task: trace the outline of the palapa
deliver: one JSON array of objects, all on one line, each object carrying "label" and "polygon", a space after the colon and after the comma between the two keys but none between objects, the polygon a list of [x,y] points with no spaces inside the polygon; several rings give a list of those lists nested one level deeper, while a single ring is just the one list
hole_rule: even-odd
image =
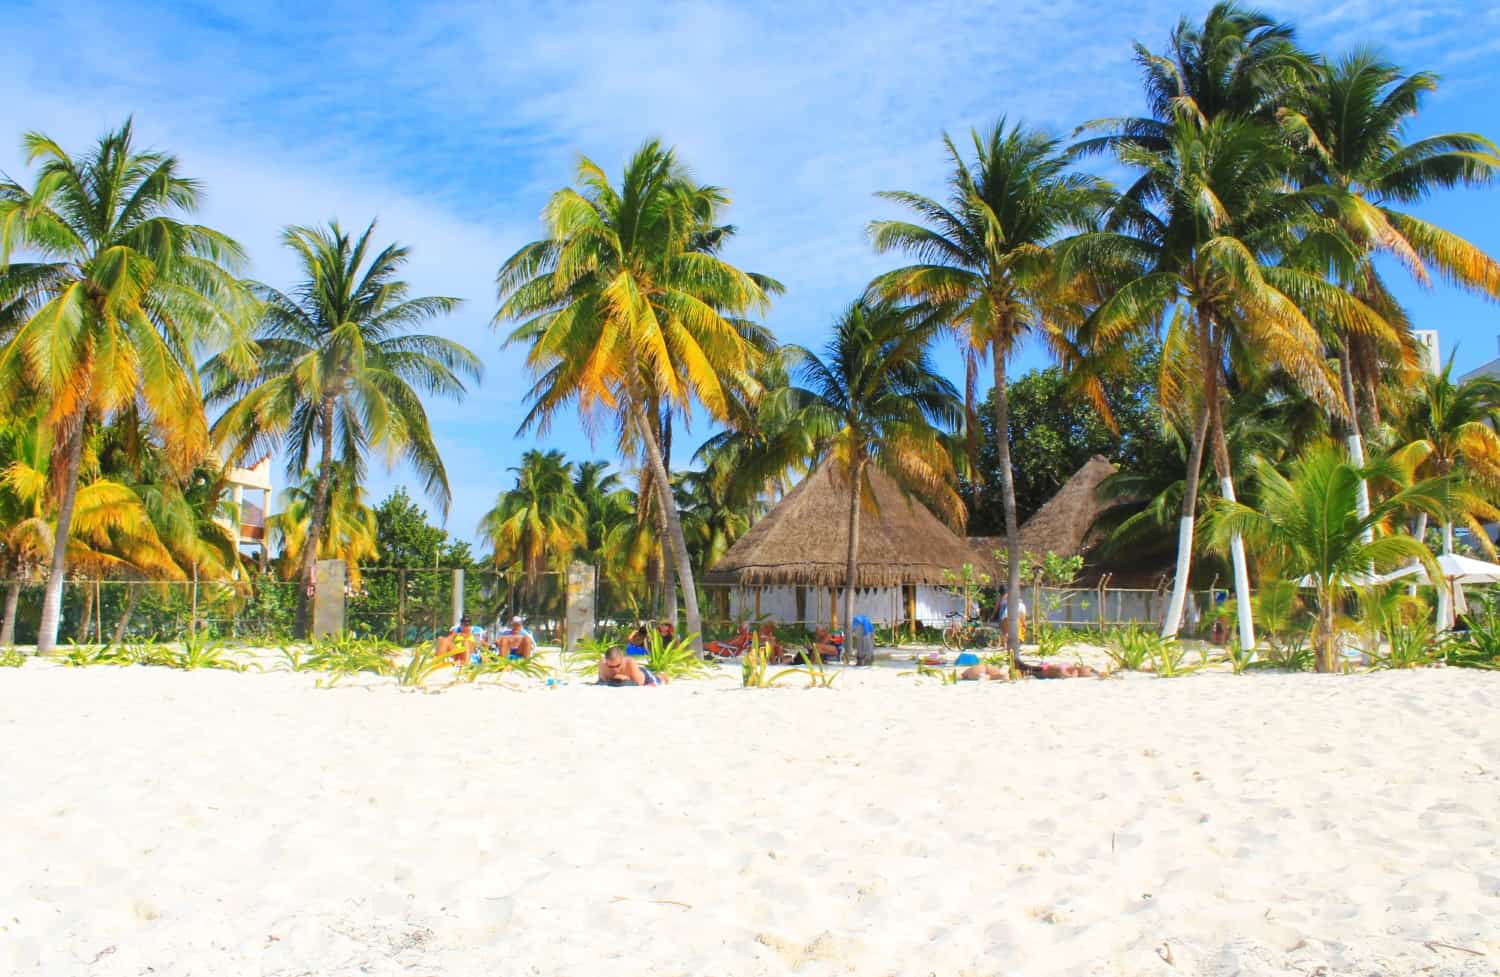
[{"label": "palapa", "polygon": [[[849,488],[847,476],[833,464],[824,464],[797,485],[730,548],[706,575],[706,583],[747,586],[792,585],[837,587],[844,586],[848,547]],[[865,588],[945,583],[945,574],[958,574],[966,562],[991,575],[996,569],[991,558],[977,557],[967,544],[919,500],[905,496],[894,480],[877,469],[867,469],[874,503],[862,513],[855,587]]]},{"label": "palapa", "polygon": [[[1042,560],[1049,551],[1065,558],[1084,554],[1096,540],[1091,528],[1104,507],[1098,496],[1098,487],[1104,479],[1115,473],[1117,467],[1102,455],[1094,455],[1062,485],[1058,492],[1030,517],[1020,528],[1020,545],[1022,552],[1034,561]],[[976,552],[987,555],[997,551],[1003,554],[1007,546],[1005,536],[970,537],[970,543]]]}]

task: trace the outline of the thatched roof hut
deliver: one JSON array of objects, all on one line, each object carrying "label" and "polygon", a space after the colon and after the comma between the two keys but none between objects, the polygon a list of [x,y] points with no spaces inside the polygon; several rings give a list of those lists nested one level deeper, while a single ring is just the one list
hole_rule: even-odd
[{"label": "thatched roof hut", "polygon": [[[1064,483],[1057,493],[1020,527],[1021,551],[1035,560],[1040,560],[1049,552],[1068,557],[1084,553],[1096,541],[1089,530],[1104,507],[1097,494],[1100,483],[1116,471],[1116,466],[1101,455],[1094,455]],[[1007,543],[1003,535],[990,537],[970,537],[970,543],[977,552],[987,555],[997,550],[1004,552]]]},{"label": "thatched roof hut", "polygon": [[[778,585],[843,586],[848,546],[849,488],[847,478],[835,465],[824,464],[796,486],[745,534],[704,577],[708,583],[747,586]],[[862,513],[856,586],[864,589],[944,582],[944,572],[957,573],[965,563],[974,564],[990,574],[996,570],[990,557],[981,557],[919,501],[905,496],[892,478],[873,468],[868,472],[876,510]]]}]

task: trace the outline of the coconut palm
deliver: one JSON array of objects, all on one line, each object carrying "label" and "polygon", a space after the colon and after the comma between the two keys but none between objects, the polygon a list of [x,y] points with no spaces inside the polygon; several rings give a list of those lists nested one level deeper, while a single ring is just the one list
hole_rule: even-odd
[{"label": "coconut palm", "polygon": [[529,450],[522,455],[521,465],[511,469],[516,475],[516,486],[500,494],[494,507],[481,517],[478,530],[491,546],[491,558],[496,567],[518,567],[534,592],[541,573],[545,570],[561,572],[578,549],[588,542],[588,510],[575,491],[573,465],[565,461],[562,452]]},{"label": "coconut palm", "polygon": [[821,464],[835,464],[849,487],[850,498],[843,622],[853,618],[861,514],[875,499],[867,473],[872,466],[888,473],[903,490],[915,494],[953,526],[962,522],[963,508],[956,491],[953,466],[943,431],[958,426],[964,413],[955,388],[937,373],[927,348],[946,323],[923,306],[903,306],[884,300],[860,299],[841,315],[821,357],[803,347],[788,347],[804,402],[803,419],[820,448]]},{"label": "coconut palm", "polygon": [[[920,300],[932,304],[960,337],[969,365],[965,404],[966,430],[975,431],[973,377],[986,355],[993,365],[996,440],[1008,551],[1010,593],[1019,593],[1021,560],[1015,489],[1010,453],[1006,365],[1026,336],[1037,336],[1066,362],[1074,349],[1064,335],[1057,313],[1066,305],[1048,248],[1061,233],[1086,226],[1105,200],[1101,183],[1090,176],[1068,172],[1059,140],[1002,120],[986,133],[971,131],[974,159],[970,164],[948,136],[943,136],[951,167],[946,204],[906,191],[880,194],[912,211],[920,222],[874,221],[869,229],[877,251],[901,250],[920,262],[879,276],[871,288],[886,297]],[[1010,647],[1019,647],[1019,617],[1010,617]],[[1098,404],[1104,405],[1097,379],[1088,388]]]},{"label": "coconut palm", "polygon": [[[41,133],[28,133],[22,140],[28,163],[40,163],[32,188],[0,179],[0,337],[0,410],[11,410],[22,398],[47,405],[40,421],[51,434],[58,534],[71,538],[79,488],[83,447],[89,431],[126,409],[140,409],[160,437],[177,470],[188,471],[207,449],[207,429],[192,360],[193,343],[218,340],[243,315],[245,294],[230,271],[241,262],[240,247],[224,235],[181,219],[199,206],[199,184],[181,174],[175,156],[138,149],[129,121],[76,158]],[[55,645],[69,548],[52,549],[37,646],[44,653]],[[13,260],[17,253],[36,260]]]},{"label": "coconut palm", "polygon": [[[1208,121],[1180,111],[1165,148],[1158,151],[1125,141],[1118,144],[1120,159],[1146,173],[1116,203],[1105,229],[1076,236],[1059,246],[1062,270],[1091,265],[1117,269],[1132,268],[1091,316],[1089,327],[1105,345],[1146,325],[1168,319],[1159,394],[1165,408],[1187,412],[1186,429],[1192,432],[1185,485],[1197,488],[1205,446],[1212,451],[1222,496],[1234,501],[1233,467],[1225,435],[1223,402],[1231,375],[1277,371],[1335,416],[1346,416],[1347,407],[1323,355],[1323,342],[1313,319],[1350,331],[1377,333],[1390,328],[1373,310],[1306,267],[1278,263],[1294,247],[1303,263],[1316,252],[1322,265],[1350,266],[1357,256],[1345,235],[1298,235],[1316,215],[1307,196],[1284,188],[1290,154],[1274,129],[1252,120],[1224,115]],[[1180,627],[1191,566],[1197,491],[1183,493],[1176,575],[1163,633],[1175,634]],[[1252,648],[1255,639],[1243,542],[1230,540],[1241,644]]]},{"label": "coconut palm", "polygon": [[[431,432],[421,393],[463,399],[465,378],[478,381],[483,371],[478,358],[462,345],[443,337],[411,331],[421,324],[449,314],[460,300],[441,296],[411,297],[409,285],[398,277],[411,252],[397,243],[373,253],[373,222],[355,239],[333,222],[327,228],[287,227],[281,241],[297,255],[304,277],[290,293],[257,285],[264,308],[255,335],[253,362],[245,365],[222,353],[204,368],[211,382],[208,402],[226,407],[212,431],[231,463],[278,448],[286,454],[289,480],[297,481],[309,470],[317,474],[307,537],[322,540],[336,466],[354,483],[363,479],[366,451],[381,448],[388,458],[401,457],[424,481],[428,493],[445,513],[451,498],[447,474]],[[317,547],[304,547],[299,577],[302,584],[297,624],[299,635],[308,630]]]},{"label": "coconut palm", "polygon": [[[317,559],[340,559],[348,568],[348,585],[357,589],[361,583],[360,564],[378,558],[376,513],[366,502],[364,488],[337,464],[330,480],[327,507],[317,546]],[[281,574],[288,579],[301,574],[312,516],[317,503],[318,475],[310,472],[299,482],[284,490],[281,511],[267,517],[266,531],[279,541]]]},{"label": "coconut palm", "polygon": [[1336,616],[1350,587],[1365,582],[1372,570],[1382,572],[1411,559],[1421,560],[1438,579],[1441,575],[1431,554],[1417,540],[1400,532],[1389,532],[1409,507],[1434,511],[1441,507],[1445,490],[1441,478],[1404,486],[1373,503],[1367,515],[1358,512],[1359,485],[1374,478],[1400,484],[1404,475],[1402,468],[1388,459],[1377,459],[1364,466],[1354,466],[1334,443],[1326,441],[1311,446],[1284,475],[1263,460],[1254,467],[1258,493],[1256,507],[1222,499],[1212,511],[1209,534],[1214,544],[1223,548],[1236,535],[1249,540],[1282,580],[1310,582],[1317,606],[1313,641],[1318,672],[1332,672],[1336,665]]},{"label": "coconut palm", "polygon": [[517,321],[506,343],[528,345],[527,363],[536,379],[529,396],[532,406],[521,428],[545,430],[560,409],[575,403],[587,430],[595,431],[601,408],[617,422],[626,453],[643,452],[646,481],[660,508],[687,613],[688,633],[702,632],[697,596],[680,519],[673,500],[661,442],[661,415],[701,404],[714,419],[724,419],[736,390],[753,399],[759,351],[736,316],[767,304],[764,285],[703,247],[702,232],[728,201],[722,189],[694,184],[674,153],[653,141],[645,144],[627,163],[617,189],[600,167],[586,158],[579,161],[575,186],[555,192],[545,210],[546,237],[523,247],[505,262],[497,277],[500,304],[495,321]]},{"label": "coconut palm", "polygon": [[[1363,464],[1364,449],[1361,422],[1376,423],[1379,417],[1377,391],[1383,362],[1415,366],[1419,348],[1397,301],[1390,295],[1372,259],[1377,253],[1393,257],[1424,285],[1435,275],[1491,298],[1500,297],[1500,266],[1475,245],[1400,208],[1427,198],[1436,188],[1489,184],[1500,170],[1495,144],[1473,133],[1445,133],[1408,142],[1404,131],[1419,110],[1423,98],[1436,89],[1437,77],[1427,73],[1406,75],[1370,51],[1360,50],[1317,70],[1311,79],[1291,92],[1290,106],[1281,112],[1282,127],[1303,151],[1297,177],[1302,186],[1315,191],[1319,209],[1355,242],[1362,255],[1350,279],[1339,283],[1381,312],[1394,328],[1388,335],[1347,331],[1337,336],[1343,393],[1352,408],[1347,429],[1350,456],[1356,467]],[[1361,506],[1368,507],[1368,492],[1361,491]]]},{"label": "coconut palm", "polygon": [[[1443,553],[1453,552],[1454,520],[1461,520],[1488,551],[1494,552],[1480,520],[1500,519],[1495,501],[1500,494],[1500,381],[1482,375],[1457,384],[1451,380],[1452,358],[1437,375],[1424,375],[1418,390],[1394,425],[1397,458],[1418,477],[1445,478],[1445,504],[1441,513]],[[1425,536],[1426,512],[1418,513],[1417,538]]]}]

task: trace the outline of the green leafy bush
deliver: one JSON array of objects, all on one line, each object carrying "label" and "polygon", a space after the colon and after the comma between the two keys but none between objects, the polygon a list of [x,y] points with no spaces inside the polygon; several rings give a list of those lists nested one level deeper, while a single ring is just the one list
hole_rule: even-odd
[{"label": "green leafy bush", "polygon": [[0,667],[18,668],[23,666],[27,656],[15,649],[8,649],[0,653]]},{"label": "green leafy bush", "polygon": [[1153,629],[1133,622],[1126,626],[1112,629],[1106,639],[1105,651],[1119,670],[1142,671],[1167,652],[1169,647],[1177,643],[1174,638],[1165,638]]},{"label": "green leafy bush", "polygon": [[658,676],[673,679],[701,676],[713,667],[699,657],[691,644],[696,635],[689,635],[669,641],[664,641],[658,631],[648,631],[644,665]]},{"label": "green leafy bush", "polygon": [[1477,607],[1471,606],[1471,611],[1466,619],[1469,626],[1467,630],[1454,633],[1443,646],[1442,655],[1447,664],[1460,667],[1500,670],[1500,602],[1491,601]]}]

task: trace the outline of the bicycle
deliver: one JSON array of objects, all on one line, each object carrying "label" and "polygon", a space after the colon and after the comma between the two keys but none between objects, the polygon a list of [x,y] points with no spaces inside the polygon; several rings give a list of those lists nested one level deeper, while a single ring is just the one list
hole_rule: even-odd
[{"label": "bicycle", "polygon": [[947,615],[950,623],[942,630],[942,644],[945,649],[953,651],[961,651],[972,648],[997,645],[999,641],[999,629],[978,616],[966,618],[959,612],[951,612]]}]

